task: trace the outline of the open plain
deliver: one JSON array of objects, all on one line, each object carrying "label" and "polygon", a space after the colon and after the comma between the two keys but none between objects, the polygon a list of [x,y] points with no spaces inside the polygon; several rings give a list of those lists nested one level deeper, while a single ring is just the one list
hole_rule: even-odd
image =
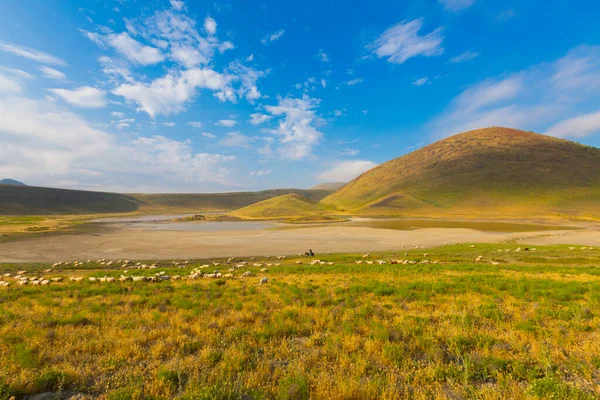
[{"label": "open plain", "polygon": [[[73,234],[50,234],[0,242],[0,262],[48,262],[91,259],[174,259],[209,258],[239,256],[260,256],[274,254],[296,255],[312,249],[318,253],[335,252],[400,250],[403,246],[421,246],[430,247],[453,243],[501,243],[505,242],[535,244],[563,244],[600,245],[600,236],[597,223],[589,222],[541,224],[507,223],[507,228],[489,228],[489,222],[482,221],[466,223],[469,228],[430,227],[406,230],[372,228],[361,224],[343,223],[308,225],[285,224],[270,222],[204,222],[194,223],[150,222],[160,216],[142,218],[143,222],[125,222],[95,223],[96,227],[85,232]],[[528,231],[520,231],[521,226],[528,227]],[[562,228],[558,230],[549,230],[557,227]],[[209,229],[196,229],[205,226]]]}]

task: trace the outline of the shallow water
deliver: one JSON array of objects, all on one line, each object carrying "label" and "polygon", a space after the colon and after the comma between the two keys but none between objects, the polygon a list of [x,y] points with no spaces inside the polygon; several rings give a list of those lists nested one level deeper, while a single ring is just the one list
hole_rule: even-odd
[{"label": "shallow water", "polygon": [[369,227],[379,229],[406,230],[413,230],[427,228],[450,228],[471,229],[486,232],[496,232],[503,233],[564,230],[575,229],[571,227],[520,223],[500,222],[455,221],[437,220],[388,219],[384,220],[376,220],[354,221],[343,224],[352,227]]},{"label": "shallow water", "polygon": [[323,223],[297,225],[271,221],[208,221],[186,222],[173,222],[172,220],[193,215],[195,214],[181,214],[177,215],[153,215],[125,218],[110,218],[97,220],[94,222],[105,223],[123,223],[130,227],[140,227],[158,231],[247,231],[269,229],[297,229],[334,226],[339,227],[366,227],[378,229],[405,230],[413,230],[429,228],[470,229],[486,232],[509,233],[564,230],[576,229],[572,227],[534,224],[502,222],[460,221],[405,219],[378,219],[356,218],[347,222],[321,224]]},{"label": "shallow water", "polygon": [[274,223],[259,221],[223,221],[221,222],[209,221],[201,222],[179,222],[157,223],[147,223],[145,222],[132,224],[128,224],[128,226],[149,228],[155,231],[244,231],[261,230],[273,227]]}]

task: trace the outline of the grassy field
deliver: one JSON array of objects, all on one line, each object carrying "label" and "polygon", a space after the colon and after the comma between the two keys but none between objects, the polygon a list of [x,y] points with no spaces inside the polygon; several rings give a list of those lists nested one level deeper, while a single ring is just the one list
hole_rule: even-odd
[{"label": "grassy field", "polygon": [[[470,398],[493,399],[592,399],[600,396],[600,269],[597,249],[557,246],[525,250],[524,245],[447,245],[436,249],[400,249],[395,253],[373,254],[363,260],[362,254],[316,255],[333,265],[307,265],[308,259],[262,260],[261,264],[281,262],[282,266],[270,266],[267,273],[258,273],[259,266],[247,268],[256,273],[255,277],[229,280],[207,279],[160,282],[60,283],[51,286],[0,287],[0,399],[50,391],[58,397],[75,394],[112,399],[260,399],[264,398],[291,399],[449,399]],[[64,267],[45,276],[118,276],[123,272],[92,262],[76,269]],[[186,276],[193,267],[216,260],[197,260],[180,270],[163,261],[158,269],[129,271],[130,275],[152,275],[158,271]],[[0,267],[15,273],[20,267],[38,275],[47,265],[36,264],[18,265],[8,264]],[[377,264],[376,260],[405,259],[416,263],[405,265]],[[257,285],[262,276],[270,278],[266,285]],[[228,266],[213,267],[226,272]]]}]

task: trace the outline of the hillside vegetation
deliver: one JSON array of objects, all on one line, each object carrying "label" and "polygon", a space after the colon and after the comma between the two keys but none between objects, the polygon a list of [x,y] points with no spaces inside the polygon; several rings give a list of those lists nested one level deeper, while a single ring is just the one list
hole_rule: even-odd
[{"label": "hillside vegetation", "polygon": [[310,200],[298,194],[289,194],[262,201],[234,211],[230,215],[248,219],[266,219],[275,218],[298,217],[308,217],[322,215],[325,213],[324,207],[318,203]]},{"label": "hillside vegetation", "polygon": [[50,215],[69,214],[73,215],[142,212],[144,213],[212,211],[229,211],[271,198],[291,193],[298,193],[312,201],[319,201],[332,192],[325,190],[280,189],[255,192],[243,192],[200,194],[122,194],[37,187],[6,185],[0,185],[0,215]]},{"label": "hillside vegetation", "polygon": [[323,200],[324,204],[334,207],[341,211],[359,214],[383,215],[493,217],[573,216],[583,218],[600,218],[600,149],[586,146],[573,142],[524,131],[495,127],[467,132],[444,139],[402,157],[392,160],[366,172]]},{"label": "hillside vegetation", "polygon": [[211,193],[189,194],[133,194],[129,195],[142,203],[141,210],[192,211],[229,211],[241,208],[261,201],[280,196],[290,194],[298,194],[312,201],[320,201],[332,192],[324,190],[280,189],[252,192]]}]

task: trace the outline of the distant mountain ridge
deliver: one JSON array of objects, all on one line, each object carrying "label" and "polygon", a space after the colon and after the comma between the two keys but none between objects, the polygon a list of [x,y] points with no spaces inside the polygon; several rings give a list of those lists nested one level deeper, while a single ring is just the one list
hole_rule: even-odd
[{"label": "distant mountain ridge", "polygon": [[28,186],[24,183],[13,179],[8,178],[0,180],[0,185],[4,185],[21,186]]}]

